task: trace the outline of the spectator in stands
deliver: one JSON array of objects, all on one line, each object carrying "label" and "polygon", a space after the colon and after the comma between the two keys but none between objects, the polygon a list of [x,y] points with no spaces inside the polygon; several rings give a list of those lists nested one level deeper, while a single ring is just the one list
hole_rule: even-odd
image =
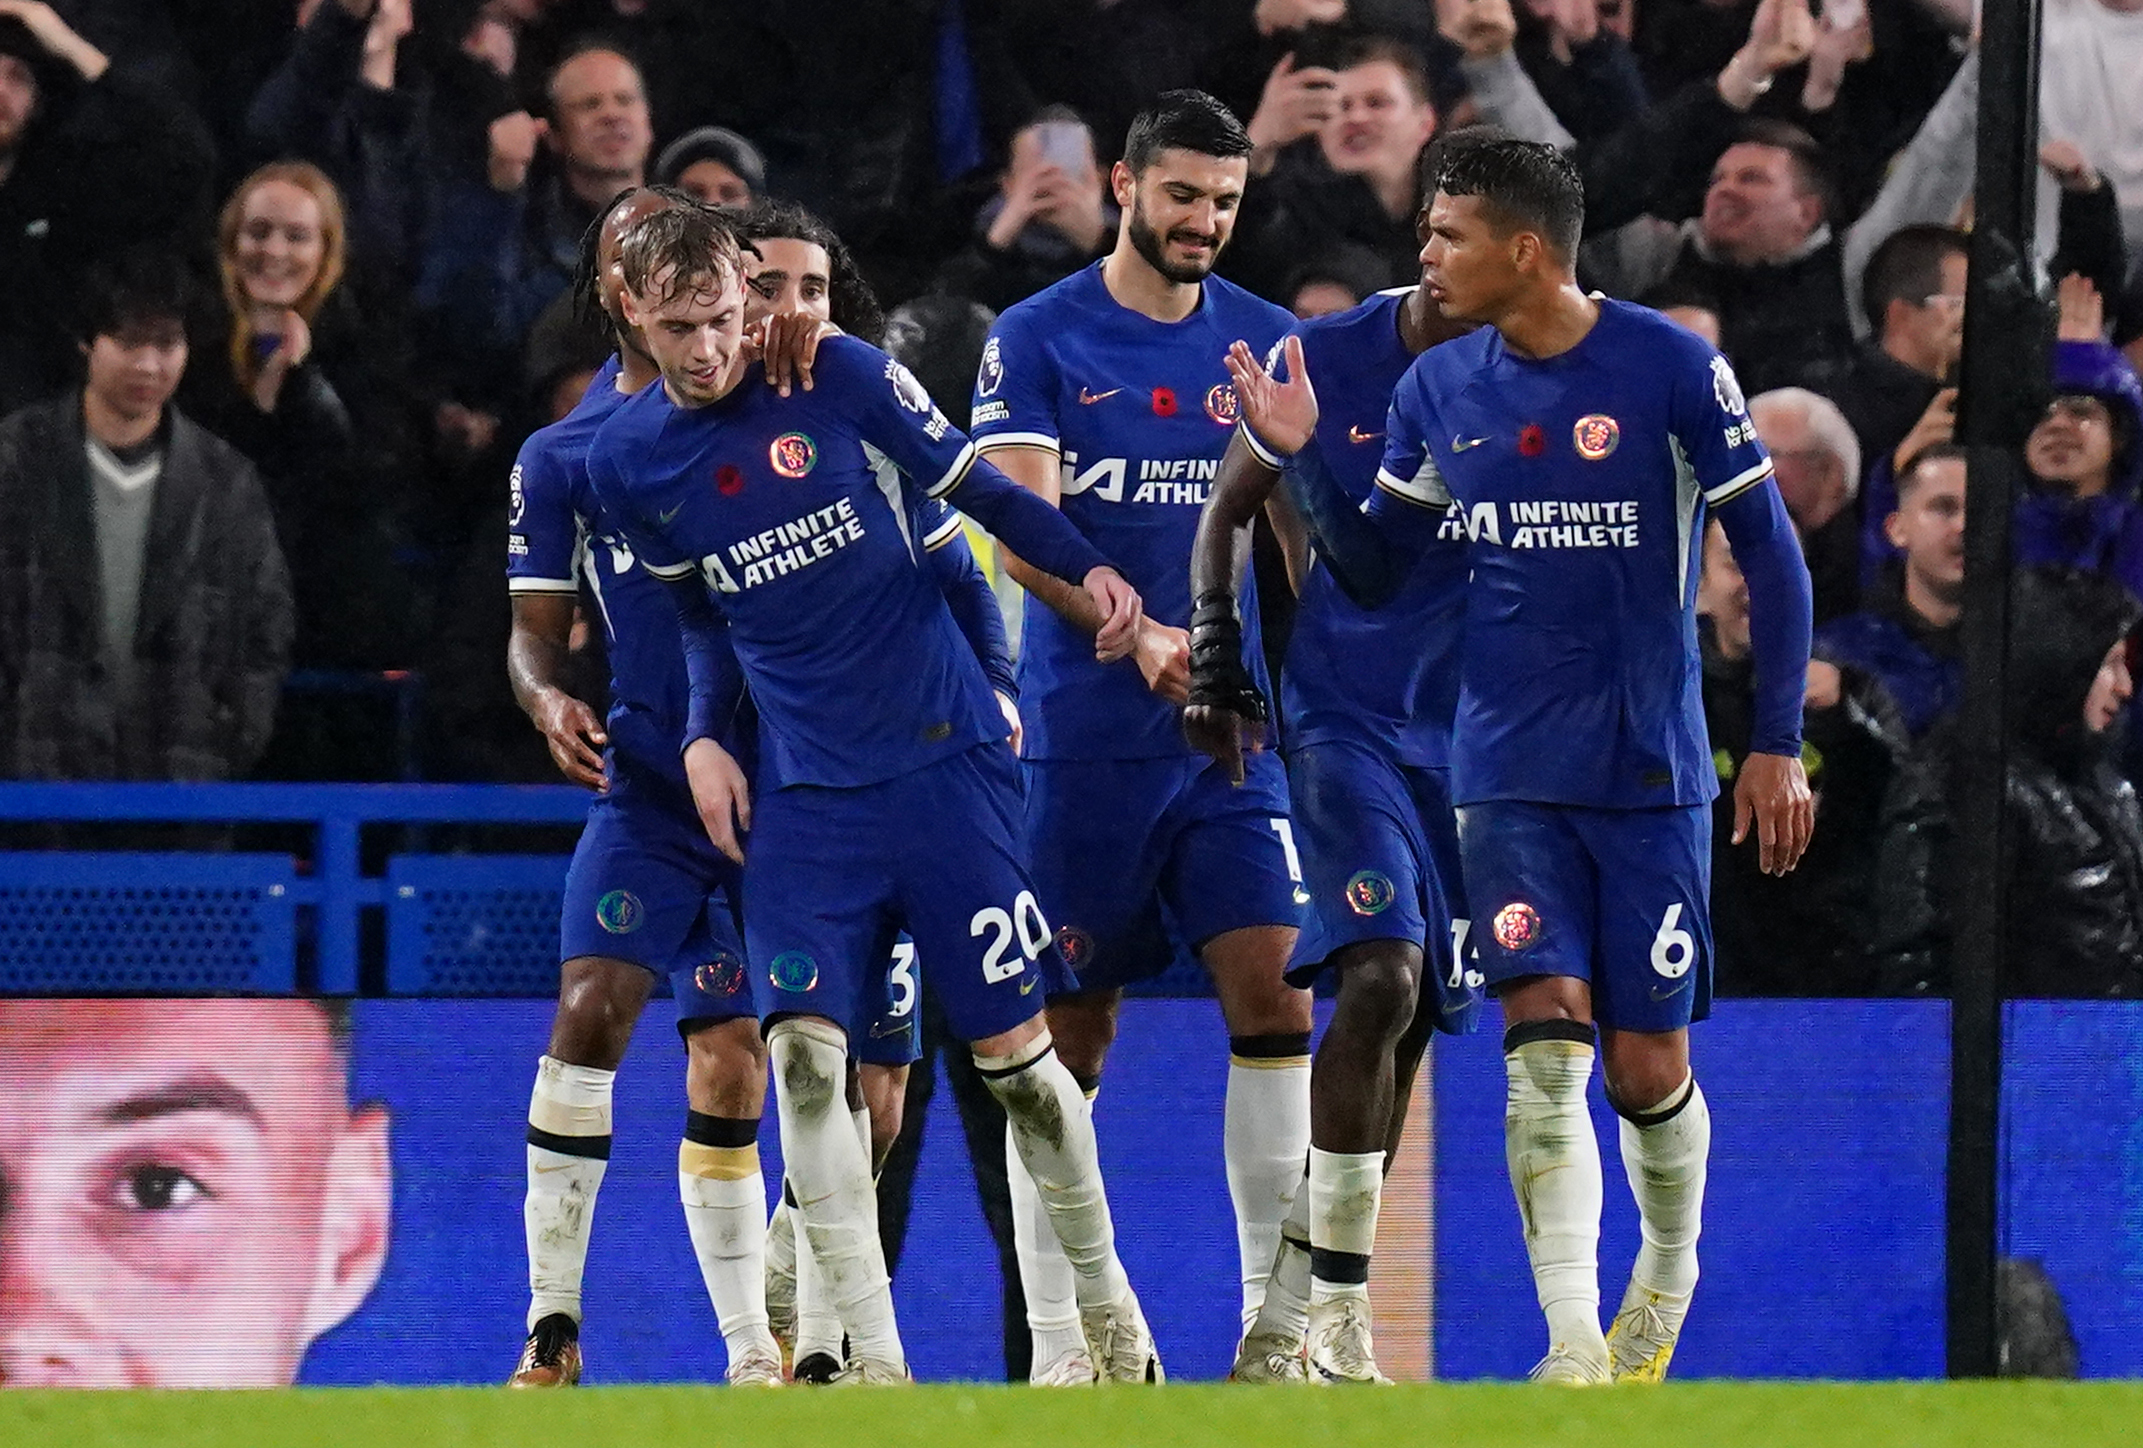
[{"label": "spectator in stands", "polygon": [[1859,492],[1861,456],[1858,443],[1842,412],[1826,398],[1802,388],[1789,387],[1757,395],[1749,401],[1748,415],[1773,459],[1778,486],[1802,540],[1814,588],[1814,614],[1817,624],[1853,611],[1858,600],[1860,524],[1854,504]]},{"label": "spectator in stands", "polygon": [[[2078,0],[2047,10],[2042,31],[2040,91],[2042,134],[2067,140],[2102,174],[2116,197],[2126,242],[2128,291],[2143,294],[2143,103],[2138,100],[2138,76],[2143,74],[2143,0]],[[2053,209],[2042,185],[2041,215]]]},{"label": "spectator in stands", "polygon": [[58,310],[73,297],[85,266],[137,244],[155,242],[180,250],[206,230],[214,152],[205,129],[177,100],[152,82],[114,70],[105,54],[84,40],[47,5],[30,0],[0,0],[0,282],[0,415],[66,387],[74,369],[70,320]]},{"label": "spectator in stands", "polygon": [[294,1382],[309,1344],[354,1314],[378,1282],[388,1251],[393,1186],[386,1109],[350,1104],[348,1003],[307,1000],[74,1000],[0,1001],[0,1182],[0,1383],[12,1388],[283,1388]]},{"label": "spectator in stands", "polygon": [[86,384],[80,391],[18,412],[0,424],[0,778],[222,780],[245,777],[268,739],[288,658],[293,623],[290,585],[267,501],[250,462],[170,405],[188,361],[186,324],[196,301],[186,271],[168,254],[135,251],[93,269],[84,287]]},{"label": "spectator in stands", "polygon": [[1331,117],[1317,129],[1318,162],[1275,170],[1269,181],[1252,182],[1239,227],[1234,272],[1261,294],[1278,296],[1300,260],[1343,242],[1359,245],[1383,261],[1382,287],[1418,280],[1420,243],[1414,227],[1423,202],[1420,161],[1439,122],[1421,62],[1413,48],[1386,38],[1369,36],[1346,50],[1335,72]]},{"label": "spectator in stands", "polygon": [[1659,311],[1717,348],[1722,340],[1718,299],[1701,287],[1682,285],[1661,285],[1646,293],[1639,302]]},{"label": "spectator in stands", "polygon": [[1965,450],[1943,442],[1918,453],[1900,480],[1897,508],[1884,519],[1885,535],[1902,554],[1902,567],[1887,571],[1868,588],[1862,610],[1829,621],[1816,634],[1817,655],[1834,663],[1858,668],[1878,678],[1897,702],[1906,729],[1915,740],[1955,710],[1962,694],[1963,674],[1960,633],[1964,580]]},{"label": "spectator in stands", "polygon": [[1875,335],[1861,344],[1839,376],[1824,386],[1845,414],[1861,444],[1862,456],[1872,468],[1887,460],[1893,476],[1911,456],[1934,442],[1948,440],[1956,394],[1949,388],[1961,350],[1967,259],[1965,234],[1947,226],[1915,225],[1899,229],[1877,247],[1862,277],[1863,306]]},{"label": "spectator in stands", "polygon": [[[1580,142],[1611,134],[1645,111],[1648,99],[1644,80],[1625,36],[1602,22],[1602,0],[1524,0],[1518,8],[1514,53],[1559,121]],[[1620,12],[1624,24],[1629,20],[1627,10]]]},{"label": "spectator in stands", "polygon": [[218,259],[228,324],[223,346],[195,361],[185,394],[189,412],[252,461],[268,493],[297,594],[295,661],[300,668],[384,668],[407,666],[411,646],[410,589],[394,565],[396,485],[410,466],[403,409],[397,406],[399,358],[382,328],[359,315],[343,288],[349,240],[341,199],[327,176],[307,162],[281,162],[258,169],[234,190],[219,220]]},{"label": "spectator in stands", "polygon": [[430,87],[422,68],[403,64],[402,49],[414,25],[413,0],[317,0],[281,64],[257,90],[245,117],[249,146],[264,157],[305,159],[319,166],[349,200],[350,252],[391,270],[407,282],[414,281],[436,186],[429,142]]},{"label": "spectator in stands", "polygon": [[2132,592],[2143,591],[2143,421],[2143,385],[2122,354],[2103,341],[2096,291],[2079,277],[2069,277],[2061,285],[2061,327],[2053,358],[2054,401],[2026,442],[2024,457],[2031,485],[2017,506],[2014,555],[2022,564],[2061,563],[2114,577]]},{"label": "spectator in stands", "polygon": [[[2009,898],[2006,987],[2016,995],[2062,997],[2135,997],[2143,994],[2143,823],[2133,786],[2108,761],[2115,723],[2134,692],[2139,608],[2135,597],[2111,579],[2079,570],[2050,566],[2020,570],[2013,581],[2010,614],[2007,886]],[[1950,820],[1938,816],[1928,827],[1935,844],[1930,878],[1938,903],[1956,878],[1945,857],[1955,838]],[[1940,776],[1954,758],[1952,730],[1939,727],[1929,738],[1926,764]]]},{"label": "spectator in stands", "polygon": [[[547,306],[567,291],[583,231],[617,191],[643,182],[652,139],[651,121],[637,67],[617,50],[596,44],[570,53],[548,77],[546,119],[521,110],[497,118],[489,125],[489,155],[483,184],[464,185],[448,197],[433,233],[418,290],[418,304],[433,315],[440,350],[458,366],[456,393],[464,403],[498,407],[522,385],[519,351],[528,331]],[[547,144],[553,163],[546,174],[537,171],[538,154]]]},{"label": "spectator in stands", "polygon": [[1794,385],[1851,351],[1852,339],[1844,301],[1839,247],[1830,224],[1832,206],[1819,148],[1807,133],[1781,121],[1750,120],[1715,163],[1700,218],[1687,233],[1667,277],[1671,282],[1702,285],[1719,297],[1723,347],[1747,387],[1759,391]]},{"label": "spectator in stands", "polygon": [[766,170],[764,158],[753,144],[735,131],[719,126],[703,126],[683,134],[664,149],[656,160],[652,177],[656,184],[674,185],[709,206],[743,209],[766,197]]},{"label": "spectator in stands", "polygon": [[1706,528],[1698,598],[1706,720],[1722,785],[1713,827],[1712,917],[1719,992],[1743,995],[1863,995],[1872,989],[1886,957],[1900,946],[1885,933],[1882,845],[1895,805],[1892,795],[1909,747],[1894,705],[1878,681],[1857,668],[1811,663],[1804,709],[1804,762],[1818,802],[1815,830],[1800,866],[1788,876],[1765,875],[1750,843],[1732,845],[1732,784],[1746,755],[1756,715],[1746,586],[1717,523]]},{"label": "spectator in stands", "polygon": [[1361,246],[1340,242],[1295,269],[1280,295],[1280,303],[1301,319],[1332,314],[1351,308],[1386,286],[1386,270],[1383,258]]},{"label": "spectator in stands", "polygon": [[999,312],[1095,261],[1109,249],[1116,235],[1118,212],[1095,154],[1094,139],[1084,122],[1066,106],[1050,106],[1014,135],[1009,163],[1000,176],[999,189],[976,218],[974,241],[940,273],[940,289],[966,296]]}]

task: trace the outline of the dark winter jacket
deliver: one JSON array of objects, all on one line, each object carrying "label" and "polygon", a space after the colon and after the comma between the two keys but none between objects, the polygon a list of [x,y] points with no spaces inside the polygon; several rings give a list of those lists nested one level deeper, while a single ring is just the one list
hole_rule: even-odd
[{"label": "dark winter jacket", "polygon": [[1956,709],[1962,693],[1963,673],[1958,627],[1934,627],[1908,606],[1895,579],[1875,591],[1870,607],[1820,626],[1815,636],[1815,651],[1820,658],[1869,673],[1880,681],[1896,703],[1907,731],[1915,740]]},{"label": "dark winter jacket", "polygon": [[149,528],[136,639],[135,687],[130,698],[116,698],[106,651],[94,514],[79,393],[19,411],[0,424],[0,777],[53,780],[120,779],[210,781],[244,777],[268,740],[289,655],[293,623],[290,584],[263,489],[245,457],[174,410],[167,410],[164,457]]},{"label": "dark winter jacket", "polygon": [[1800,255],[1775,263],[1736,265],[1710,255],[1693,227],[1669,274],[1666,284],[1707,293],[1718,298],[1722,352],[1731,357],[1744,391],[1750,395],[1820,379],[1833,359],[1851,353],[1853,338],[1845,300],[1840,246],[1826,226],[1812,235]]},{"label": "dark winter jacket", "polygon": [[1803,760],[1818,801],[1814,835],[1798,869],[1782,877],[1762,874],[1754,840],[1732,845],[1733,786],[1747,753],[1755,712],[1750,660],[1729,660],[1718,651],[1707,621],[1702,632],[1706,721],[1722,788],[1714,807],[1712,916],[1719,993],[1737,995],[1854,996],[1872,993],[1879,978],[1897,969],[1891,957],[1925,944],[1895,906],[1887,847],[1892,828],[1918,811],[1897,793],[1901,766],[1910,748],[1895,706],[1876,679],[1856,669],[1842,668],[1842,697],[1838,706],[1805,712]]},{"label": "dark winter jacket", "polygon": [[[2003,867],[2009,890],[2005,991],[2017,997],[2135,997],[2143,994],[2143,821],[2134,788],[2109,765],[2107,737],[2090,734],[2082,725],[2082,705],[2106,653],[2139,616],[2135,598],[2103,576],[2069,569],[2021,570],[2013,583],[2009,688],[2012,725],[2006,778],[2007,844]],[[1960,885],[1950,861],[1955,839],[1945,818],[1932,859],[1932,898],[1948,912]],[[1952,726],[1929,735],[1925,767],[1939,779],[1955,758]]]}]

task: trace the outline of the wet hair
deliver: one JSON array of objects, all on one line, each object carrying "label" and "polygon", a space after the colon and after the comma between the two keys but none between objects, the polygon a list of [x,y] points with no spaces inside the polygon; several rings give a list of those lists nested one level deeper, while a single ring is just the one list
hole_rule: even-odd
[{"label": "wet hair", "polygon": [[85,346],[104,336],[122,336],[130,330],[157,323],[173,323],[190,332],[199,319],[204,290],[177,254],[158,248],[139,245],[88,268],[80,294],[77,336]]},{"label": "wet hair", "polygon": [[1962,445],[1954,443],[1937,443],[1924,448],[1910,456],[1895,477],[1896,497],[1900,506],[1924,479],[1922,471],[1926,465],[1940,461],[1953,460],[1964,462],[1968,459],[1968,450]]},{"label": "wet hair", "polygon": [[1503,231],[1531,230],[1564,258],[1574,258],[1584,225],[1584,188],[1578,169],[1560,150],[1548,145],[1494,134],[1470,138],[1456,137],[1440,151],[1435,177],[1437,189],[1449,197],[1477,196],[1491,221]]},{"label": "wet hair", "polygon": [[[689,206],[674,206],[637,221],[621,238],[620,261],[625,286],[637,296],[651,296],[657,305],[723,285],[732,275],[742,277],[742,241],[733,215],[694,203]],[[654,284],[665,272],[670,273],[658,290]]]},{"label": "wet hair", "polygon": [[645,191],[671,202],[675,206],[697,207],[702,204],[695,197],[673,186],[628,186],[614,195],[583,232],[570,288],[573,309],[577,318],[607,337],[614,325],[603,309],[599,281],[601,240],[605,227],[619,209]]},{"label": "wet hair", "polygon": [[1249,156],[1255,147],[1241,121],[1220,100],[1199,89],[1178,89],[1164,92],[1134,118],[1127,133],[1123,162],[1134,175],[1144,172],[1165,150],[1178,149],[1209,157],[1228,159]]},{"label": "wet hair", "polygon": [[1871,255],[1862,277],[1862,303],[1865,316],[1879,336],[1890,302],[1900,300],[1919,306],[1942,290],[1943,265],[1951,255],[1966,255],[1968,246],[1966,235],[1952,227],[1922,224],[1903,227],[1887,236]]},{"label": "wet hair", "polygon": [[876,295],[841,238],[816,215],[793,201],[767,201],[748,208],[736,222],[744,241],[787,239],[819,246],[829,258],[829,303],[832,322],[848,334],[875,345],[882,345],[887,321]]}]

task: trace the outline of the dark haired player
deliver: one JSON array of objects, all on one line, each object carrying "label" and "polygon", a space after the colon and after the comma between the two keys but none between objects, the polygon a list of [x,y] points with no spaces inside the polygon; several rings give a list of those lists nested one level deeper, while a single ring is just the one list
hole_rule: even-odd
[{"label": "dark haired player", "polygon": [[[1800,759],[1800,721],[1812,615],[1808,573],[1731,368],[1708,344],[1644,307],[1586,296],[1572,270],[1583,215],[1582,184],[1568,161],[1546,146],[1493,138],[1446,154],[1428,217],[1423,286],[1447,319],[1486,325],[1415,360],[1394,396],[1375,493],[1356,514],[1310,441],[1320,413],[1299,340],[1287,343],[1283,384],[1239,344],[1230,359],[1250,428],[1301,472],[1303,500],[1333,568],[1360,597],[1382,591],[1436,536],[1456,502],[1472,557],[1451,768],[1464,875],[1487,980],[1506,1015],[1507,1156],[1551,1347],[1534,1378],[1572,1384],[1661,1379],[1693,1292],[1710,1116],[1690,1070],[1687,1025],[1709,1013],[1711,961],[1708,919],[1709,803],[1717,789],[1703,721],[1693,602],[1703,526],[1716,514],[1749,581],[1758,699],[1756,742],[1736,788],[1736,842],[1754,825],[1766,871],[1791,870],[1808,841],[1814,810]],[[1644,1239],[1621,1309],[1603,1338],[1596,1264],[1603,1177],[1585,1100],[1596,1024]]]},{"label": "dark haired player", "polygon": [[[1478,1015],[1480,975],[1462,890],[1448,767],[1468,558],[1462,528],[1443,528],[1387,598],[1352,599],[1315,554],[1307,566],[1281,684],[1290,786],[1310,904],[1289,977],[1305,985],[1327,968],[1338,974],[1338,999],[1312,1068],[1309,1166],[1283,1229],[1266,1296],[1230,1376],[1239,1381],[1377,1382],[1367,1284],[1383,1176],[1398,1147],[1413,1079],[1432,1030],[1469,1031]],[[1185,735],[1239,778],[1245,742],[1257,743],[1266,706],[1247,669],[1235,597],[1253,518],[1280,478],[1282,465],[1245,430],[1231,446],[1202,520],[1192,561],[1192,666]],[[1292,332],[1320,385],[1314,447],[1350,501],[1359,506],[1373,490],[1393,390],[1419,353],[1466,330],[1442,317],[1426,289],[1385,291],[1345,312],[1301,322]]]},{"label": "dark haired player", "polygon": [[[1231,1042],[1224,1147],[1238,1227],[1245,1325],[1257,1309],[1308,1142],[1309,995],[1283,981],[1302,901],[1282,767],[1269,755],[1254,758],[1241,785],[1187,746],[1179,722],[1188,681],[1188,560],[1199,514],[1239,415],[1223,360],[1230,340],[1247,336],[1269,346],[1293,323],[1290,315],[1209,274],[1233,229],[1253,145],[1235,117],[1209,95],[1168,92],[1135,119],[1110,181],[1123,214],[1111,255],[1004,312],[986,345],[972,411],[977,445],[1010,476],[1054,505],[1124,568],[1149,605],[1131,660],[1092,647],[1099,618],[1080,593],[1016,558],[1006,568],[1030,592],[1020,660],[1028,787],[1027,830],[1037,879],[1081,986],[1049,1001],[1049,1023],[1067,1063],[1089,1092],[1097,1087],[1124,987],[1168,968],[1179,946],[1196,952],[1214,976]],[[1015,1168],[1012,1191],[1038,1384],[1085,1380],[1068,1272],[1052,1249],[1035,1198]],[[1248,656],[1260,659],[1254,599],[1245,594]]]},{"label": "dark haired player", "polygon": [[[1100,1374],[1114,1381],[1157,1381],[1160,1363],[1116,1251],[1091,1124],[1072,1076],[1056,1058],[1039,1007],[1041,985],[1062,968],[1016,842],[1017,770],[988,681],[919,558],[920,501],[935,495],[1010,536],[1059,576],[1082,582],[1104,622],[1096,644],[1120,648],[1139,625],[1139,597],[1081,536],[978,459],[907,370],[863,342],[840,336],[821,343],[810,392],[747,385],[741,259],[728,221],[681,209],[644,220],[622,246],[626,318],[640,327],[664,378],[605,423],[589,464],[600,497],[616,508],[644,564],[675,584],[693,687],[685,764],[703,817],[724,843],[751,830],[745,926],[772,1062],[789,1182],[851,1341],[851,1379],[866,1384],[907,1380],[879,1239],[867,1155],[836,1105],[851,1036],[869,1027],[876,962],[903,925],[1006,1113],[1078,1273],[1083,1322]],[[740,769],[719,744],[718,694],[704,654],[719,611],[760,713],[762,791],[753,803]]]}]

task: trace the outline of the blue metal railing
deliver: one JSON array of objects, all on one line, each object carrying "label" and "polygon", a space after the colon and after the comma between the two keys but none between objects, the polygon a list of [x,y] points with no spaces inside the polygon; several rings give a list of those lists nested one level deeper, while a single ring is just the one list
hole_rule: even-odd
[{"label": "blue metal railing", "polygon": [[[574,825],[584,820],[590,795],[570,786],[324,784],[0,783],[0,821],[22,823],[162,823],[208,825],[279,824],[307,827],[315,834],[309,870],[268,888],[289,905],[312,907],[316,986],[325,995],[355,994],[360,988],[360,916],[365,909],[390,905],[387,875],[366,875],[360,852],[361,832],[369,827],[403,825]],[[34,877],[49,892],[56,869],[72,865],[82,889],[96,885],[100,872],[129,873],[119,862],[132,861],[134,882],[164,857],[61,851],[0,853],[0,895]],[[186,858],[213,871],[214,861],[227,860],[235,877],[261,856],[205,854]]]}]

